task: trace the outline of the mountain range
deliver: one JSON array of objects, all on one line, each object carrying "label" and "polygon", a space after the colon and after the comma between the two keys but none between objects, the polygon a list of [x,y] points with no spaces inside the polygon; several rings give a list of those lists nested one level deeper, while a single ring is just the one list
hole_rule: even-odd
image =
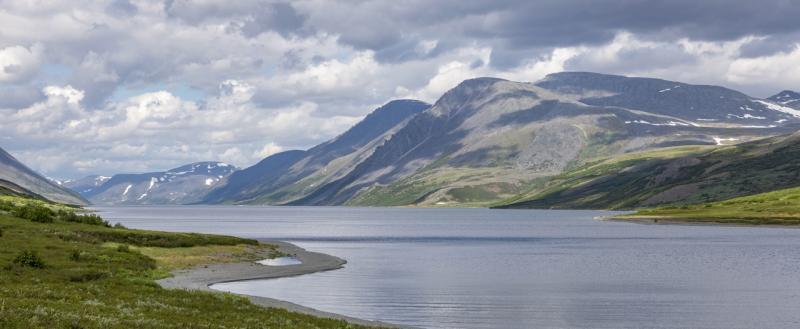
[{"label": "mountain range", "polygon": [[[695,85],[657,79],[628,77],[582,72],[565,72],[550,75],[534,84],[491,78],[468,79],[447,92],[433,105],[408,100],[389,103],[337,138],[306,151],[289,151],[270,156],[254,166],[233,174],[204,198],[206,203],[387,206],[404,205],[485,205],[529,191],[536,183],[597,158],[677,145],[719,145],[736,143],[793,132],[800,123],[800,111],[793,107],[792,94],[785,92],[768,99],[753,98],[737,91],[717,86]],[[372,123],[379,117],[384,119],[380,125]],[[363,132],[365,127],[374,127],[367,133]]]},{"label": "mountain range", "polygon": [[[464,81],[445,93],[433,105],[414,100],[393,100],[371,112],[360,122],[339,136],[307,150],[280,151],[243,170],[220,162],[197,162],[162,172],[92,176],[61,183],[63,186],[38,179],[39,190],[29,190],[16,176],[0,177],[6,180],[6,190],[17,190],[49,198],[96,204],[272,204],[272,205],[353,205],[353,206],[507,206],[507,207],[627,208],[678,201],[712,201],[767,190],[769,184],[750,190],[739,186],[756,177],[780,177],[782,187],[793,187],[794,181],[786,175],[756,175],[728,187],[741,192],[708,192],[711,185],[704,176],[686,176],[688,187],[671,180],[683,177],[683,170],[703,162],[736,178],[738,162],[752,165],[748,153],[729,150],[772,148],[772,145],[792,143],[797,137],[786,137],[800,128],[800,94],[786,90],[763,100],[725,87],[681,83],[661,79],[627,77],[586,72],[556,72],[534,83],[480,77]],[[652,172],[682,173],[667,180],[663,176],[637,187]],[[738,156],[729,161],[718,157],[724,151]],[[66,187],[77,191],[83,198],[64,190]],[[28,176],[42,178],[28,169]]]},{"label": "mountain range", "polygon": [[118,174],[111,177],[103,176],[89,176],[78,180],[63,182],[64,186],[74,189],[93,204],[106,205],[167,204],[186,204],[198,202],[214,187],[238,169],[234,166],[220,162],[196,162],[162,172],[155,172],[136,174]]}]

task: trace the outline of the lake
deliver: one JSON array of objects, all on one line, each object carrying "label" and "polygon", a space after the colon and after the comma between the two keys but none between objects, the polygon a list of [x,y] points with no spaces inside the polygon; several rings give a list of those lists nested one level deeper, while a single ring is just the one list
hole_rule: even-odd
[{"label": "lake", "polygon": [[134,228],[212,233],[289,241],[310,250],[331,254],[349,260],[344,269],[295,277],[214,285],[214,289],[276,298],[327,311],[367,319],[430,328],[800,328],[800,230],[795,229],[631,224],[594,220],[610,212],[591,211],[311,207],[173,206],[139,207],[96,207],[106,219]]}]

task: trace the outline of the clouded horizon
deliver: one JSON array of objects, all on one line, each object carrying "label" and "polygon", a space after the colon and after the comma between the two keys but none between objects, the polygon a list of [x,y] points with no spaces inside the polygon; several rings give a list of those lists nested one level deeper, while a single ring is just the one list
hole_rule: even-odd
[{"label": "clouded horizon", "polygon": [[763,98],[785,89],[800,90],[800,6],[790,1],[380,1],[134,1],[0,1],[0,141],[0,146],[34,169],[55,178],[76,178],[87,175],[165,170],[195,161],[218,160],[245,167],[281,150],[304,149],[338,135],[375,108],[394,98],[412,98],[431,102],[463,80],[485,75],[520,81],[535,81],[552,72],[584,71],[660,78],[690,83],[721,85]]}]

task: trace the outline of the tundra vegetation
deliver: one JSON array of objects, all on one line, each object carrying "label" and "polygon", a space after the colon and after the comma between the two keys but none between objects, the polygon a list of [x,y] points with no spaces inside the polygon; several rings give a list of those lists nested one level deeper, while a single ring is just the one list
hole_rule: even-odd
[{"label": "tundra vegetation", "polygon": [[99,216],[74,208],[48,202],[3,195],[0,199],[0,328],[319,328],[363,328],[338,320],[320,318],[276,308],[264,308],[250,303],[246,298],[232,294],[163,289],[154,281],[169,274],[169,270],[214,262],[250,260],[265,252],[280,255],[275,246],[261,245],[257,241],[227,236],[135,230],[110,225]]}]

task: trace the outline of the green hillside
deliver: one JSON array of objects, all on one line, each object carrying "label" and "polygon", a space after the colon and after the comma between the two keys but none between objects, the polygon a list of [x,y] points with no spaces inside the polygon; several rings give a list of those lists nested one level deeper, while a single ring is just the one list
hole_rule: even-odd
[{"label": "green hillside", "polygon": [[754,225],[800,225],[800,188],[790,188],[717,202],[699,204],[695,205],[670,206],[642,209],[633,214],[616,217],[620,219],[676,222],[707,223],[741,224]]},{"label": "green hillside", "polygon": [[[249,250],[260,246],[256,241],[224,236],[133,230],[110,226],[96,215],[74,213],[74,209],[40,201],[7,196],[0,199],[0,328],[279,328],[362,328],[342,321],[318,318],[281,309],[258,307],[243,297],[227,294],[162,289],[154,280],[163,277],[168,269],[176,266],[170,255],[202,256],[192,251],[203,250],[214,254],[214,261],[219,260],[221,251]],[[248,257],[245,253],[231,253],[230,257]],[[156,260],[144,254],[157,255]]]},{"label": "green hillside", "polygon": [[600,159],[555,177],[543,186],[497,205],[499,207],[516,208],[631,209],[669,204],[694,204],[719,201],[786,188],[800,186],[800,134],[774,137],[736,145],[716,147],[704,146],[669,148],[625,155],[613,158]]}]

